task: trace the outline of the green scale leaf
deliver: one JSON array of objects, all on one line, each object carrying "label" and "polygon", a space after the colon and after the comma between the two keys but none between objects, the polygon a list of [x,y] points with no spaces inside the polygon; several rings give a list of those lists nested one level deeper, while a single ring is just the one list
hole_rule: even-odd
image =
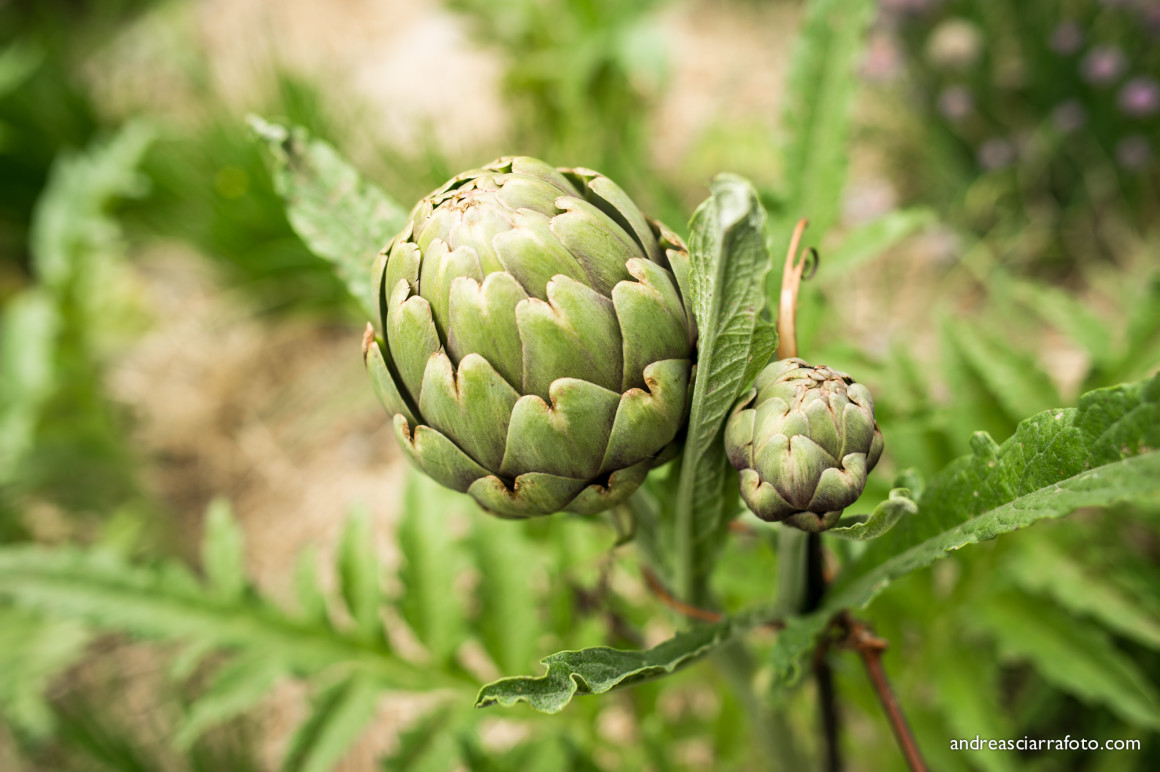
[{"label": "green scale leaf", "polygon": [[310,137],[304,129],[279,125],[251,115],[249,122],[252,131],[272,152],[275,164],[273,175],[275,189],[284,200],[290,224],[313,252],[331,263],[351,294],[371,319],[379,318],[377,292],[372,285],[372,271],[376,255],[406,223],[407,212],[380,189],[362,178],[329,144]]}]

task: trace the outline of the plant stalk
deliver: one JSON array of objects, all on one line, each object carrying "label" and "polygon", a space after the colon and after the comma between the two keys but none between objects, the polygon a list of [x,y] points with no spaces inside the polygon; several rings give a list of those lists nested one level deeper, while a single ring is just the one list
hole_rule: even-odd
[{"label": "plant stalk", "polygon": [[[825,756],[823,768],[829,772],[840,772],[843,767],[840,746],[840,719],[832,669],[827,659],[829,646],[823,643],[815,656],[813,667],[818,693],[820,726]],[[810,612],[820,608],[826,589],[827,581],[824,569],[824,558],[821,535],[817,533],[809,533],[807,541],[807,551],[805,612]]]}]

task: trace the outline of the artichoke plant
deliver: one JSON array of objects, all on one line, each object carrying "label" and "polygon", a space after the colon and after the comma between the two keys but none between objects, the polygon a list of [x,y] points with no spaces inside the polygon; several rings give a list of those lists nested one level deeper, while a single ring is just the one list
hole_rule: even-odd
[{"label": "artichoke plant", "polygon": [[404,228],[381,253],[374,280],[381,313],[381,337],[369,329],[363,356],[381,402],[394,417],[395,433],[410,460],[439,483],[470,495],[485,509],[502,516],[523,517],[565,511],[594,514],[628,497],[665,455],[684,423],[695,354],[696,332],[687,292],[689,265],[686,249],[673,233],[645,217],[621,189],[608,178],[587,169],[556,169],[531,157],[504,158],[455,177],[418,203]]},{"label": "artichoke plant", "polygon": [[736,403],[726,425],[724,440],[729,461],[740,472],[741,494],[749,508],[763,520],[788,524],[815,533],[835,526],[843,510],[861,496],[870,470],[877,464],[884,442],[874,418],[873,400],[868,390],[845,373],[823,366],[813,367],[797,357],[773,362],[758,375],[753,388]]}]

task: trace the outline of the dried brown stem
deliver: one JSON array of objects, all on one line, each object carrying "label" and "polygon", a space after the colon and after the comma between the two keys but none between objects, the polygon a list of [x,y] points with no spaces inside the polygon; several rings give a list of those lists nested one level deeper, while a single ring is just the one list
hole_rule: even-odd
[{"label": "dried brown stem", "polygon": [[805,267],[812,250],[799,253],[802,236],[808,224],[807,219],[800,219],[795,227],[784,263],[778,313],[778,325],[779,341],[777,354],[779,359],[783,359],[797,356],[796,331],[795,321],[798,295]]},{"label": "dried brown stem", "polygon": [[[647,567],[642,567],[643,574],[648,587],[661,602],[678,613],[689,618],[712,623],[721,621],[724,617],[723,613],[687,604],[675,597],[667,590],[653,571]],[[772,620],[764,624],[767,628],[777,630],[784,627],[784,623],[777,620]]]},{"label": "dried brown stem", "polygon": [[927,767],[922,757],[914,737],[895,697],[882,664],[882,654],[888,646],[886,641],[876,636],[868,624],[847,616],[843,622],[847,629],[847,635],[842,645],[855,650],[861,655],[868,674],[886,714],[897,741],[910,769],[914,772],[927,772]]},{"label": "dried brown stem", "polygon": [[724,617],[720,612],[704,609],[684,603],[669,593],[651,569],[644,567],[643,571],[645,580],[650,589],[663,603],[684,616],[706,622],[718,622]]}]

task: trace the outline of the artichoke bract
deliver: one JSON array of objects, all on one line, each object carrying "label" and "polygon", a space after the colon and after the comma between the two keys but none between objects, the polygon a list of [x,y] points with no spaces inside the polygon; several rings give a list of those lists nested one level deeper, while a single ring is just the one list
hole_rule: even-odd
[{"label": "artichoke bract", "polygon": [[758,375],[753,388],[736,403],[726,425],[724,439],[728,459],[740,473],[741,495],[754,514],[766,521],[781,522],[814,533],[834,527],[845,507],[854,503],[863,491],[869,471],[875,466],[883,450],[883,439],[874,418],[873,400],[868,390],[845,373],[823,366],[813,367],[797,357],[773,362]]},{"label": "artichoke bract", "polygon": [[470,494],[484,509],[501,516],[524,517],[563,511],[592,513],[607,509],[630,495],[665,454],[684,424],[695,353],[696,330],[687,298],[689,263],[686,249],[674,234],[644,216],[621,189],[609,179],[588,169],[557,169],[535,159],[516,156],[458,175],[418,203],[403,231],[382,251],[375,274],[382,328],[378,338],[369,327],[363,354],[378,396],[394,420],[395,432],[406,454],[423,472],[447,487]]}]

